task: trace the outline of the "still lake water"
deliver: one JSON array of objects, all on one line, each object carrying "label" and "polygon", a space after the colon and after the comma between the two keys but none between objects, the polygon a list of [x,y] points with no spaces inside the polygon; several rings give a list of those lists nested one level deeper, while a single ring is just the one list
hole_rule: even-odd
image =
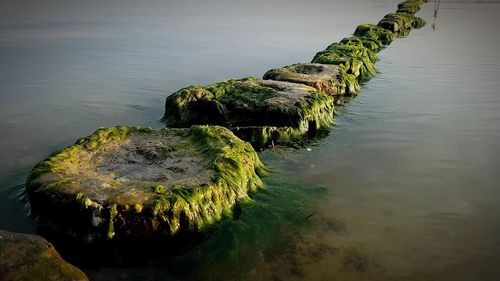
[{"label": "still lake water", "polygon": [[[500,50],[500,1],[442,1],[433,30],[433,2],[425,4],[419,14],[429,23],[379,53],[378,75],[364,85],[362,93],[342,108],[328,137],[311,145],[311,149],[266,151],[260,155],[276,172],[266,178],[267,190],[255,195],[255,204],[245,207],[239,220],[226,220],[217,227],[208,240],[182,256],[128,268],[84,269],[92,280],[500,280]],[[181,87],[252,75],[259,76],[272,67],[310,60],[315,52],[353,32],[358,23],[374,23],[396,8],[397,1],[218,1],[144,1],[139,5],[131,1],[4,1],[0,0],[0,129],[0,229],[35,233],[35,224],[27,215],[25,203],[20,200],[24,181],[32,166],[55,150],[70,144],[77,138],[93,132],[97,127],[124,124],[163,127],[157,119],[162,115],[165,96]]]}]

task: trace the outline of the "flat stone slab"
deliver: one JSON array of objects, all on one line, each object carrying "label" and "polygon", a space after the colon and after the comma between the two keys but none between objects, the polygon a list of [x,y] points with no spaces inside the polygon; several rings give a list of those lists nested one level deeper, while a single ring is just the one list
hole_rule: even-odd
[{"label": "flat stone slab", "polygon": [[124,238],[156,234],[174,235],[182,231],[198,231],[230,214],[235,203],[248,197],[247,193],[262,188],[263,184],[257,174],[263,174],[265,169],[251,145],[239,139],[228,129],[217,126],[194,126],[188,129],[167,129],[155,130],[148,128],[120,126],[100,129],[88,137],[78,140],[75,144],[55,154],[38,164],[32,171],[27,183],[27,192],[33,213],[71,235],[89,242],[119,237]]},{"label": "flat stone slab", "polygon": [[168,96],[166,100],[164,119],[169,127],[184,127],[196,124],[209,124],[222,125],[229,128],[255,126],[290,127],[295,129],[302,134],[329,127],[333,123],[334,105],[333,98],[314,88],[303,84],[278,81],[256,79],[252,77],[238,80],[230,80],[205,86],[190,86]]},{"label": "flat stone slab", "polygon": [[325,93],[332,96],[339,95],[345,95],[348,91],[348,87],[344,81],[339,66],[335,65],[312,63],[301,63],[269,70],[264,74],[263,79],[268,80],[273,80],[297,83],[305,84]]},{"label": "flat stone slab", "polygon": [[63,260],[51,244],[41,237],[37,235],[15,233],[3,230],[0,230],[0,279],[4,281],[17,281],[21,280],[32,281],[40,280],[41,281],[53,280],[70,281],[88,281],[88,279],[82,271]]}]

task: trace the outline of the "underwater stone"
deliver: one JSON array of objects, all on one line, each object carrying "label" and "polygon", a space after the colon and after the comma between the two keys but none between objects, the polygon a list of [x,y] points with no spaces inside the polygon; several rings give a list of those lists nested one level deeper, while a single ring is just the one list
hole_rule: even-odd
[{"label": "underwater stone", "polygon": [[231,215],[233,207],[238,201],[248,199],[248,193],[262,188],[263,184],[258,175],[265,175],[266,169],[249,143],[242,141],[226,128],[215,126],[194,126],[188,129],[168,129],[154,130],[149,128],[121,126],[101,129],[41,162],[32,171],[27,182],[27,192],[33,214],[80,241],[89,242],[131,238],[156,234],[171,236],[183,232],[199,232],[223,218]]},{"label": "underwater stone", "polygon": [[282,81],[305,84],[325,93],[332,96],[337,95],[345,95],[348,88],[346,84],[343,80],[342,73],[338,65],[334,65],[311,63],[301,63],[270,70],[264,74],[263,79],[268,80],[268,79],[273,80]]},{"label": "underwater stone", "polygon": [[329,127],[333,123],[334,103],[333,98],[312,87],[302,84],[270,80],[262,80],[251,77],[238,80],[229,80],[205,86],[191,86],[174,93],[166,98],[164,119],[167,126],[178,127],[189,126],[195,124],[211,124],[222,125],[229,128],[255,126],[289,127],[297,129],[301,134],[306,134],[311,131]]},{"label": "underwater stone", "polygon": [[45,280],[78,281],[88,281],[88,279],[82,271],[63,260],[51,244],[41,237],[36,235],[16,233],[0,230],[0,279],[5,281],[24,280],[28,281]]}]

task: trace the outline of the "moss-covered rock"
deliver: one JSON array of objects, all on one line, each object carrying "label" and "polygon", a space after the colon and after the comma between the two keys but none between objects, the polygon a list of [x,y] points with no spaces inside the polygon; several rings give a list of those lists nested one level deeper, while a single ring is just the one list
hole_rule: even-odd
[{"label": "moss-covered rock", "polygon": [[411,14],[405,13],[390,13],[385,16],[377,25],[391,31],[399,37],[403,35],[407,35],[412,28],[420,28],[426,24],[424,20]]},{"label": "moss-covered rock", "polygon": [[124,239],[157,234],[172,236],[180,232],[197,232],[231,214],[236,201],[248,199],[248,193],[264,187],[258,175],[265,173],[265,168],[250,144],[241,140],[226,128],[215,126],[194,126],[189,129],[169,129],[155,130],[148,128],[121,126],[101,129],[41,162],[32,171],[27,182],[27,193],[34,214],[79,240],[90,242],[118,238]]},{"label": "moss-covered rock", "polygon": [[362,46],[348,45],[340,43],[333,43],[324,50],[316,54],[312,61],[313,63],[330,64],[339,65],[341,70],[345,70],[346,74],[351,74],[360,80],[365,80],[376,74],[376,70],[374,64],[378,59],[375,53],[369,49]]},{"label": "moss-covered rock", "polygon": [[377,52],[381,50],[384,46],[381,41],[378,40],[365,37],[360,37],[350,36],[352,37],[347,37],[342,39],[339,43],[346,45],[361,46],[367,48],[372,51]]},{"label": "moss-covered rock", "polygon": [[403,13],[414,14],[420,10],[420,5],[427,2],[427,0],[408,0],[398,4],[398,7],[397,12],[399,13]]},{"label": "moss-covered rock", "polygon": [[307,63],[301,63],[270,70],[264,74],[263,79],[270,80],[283,81],[304,84],[315,88],[320,91],[332,96],[350,94],[349,87],[346,83],[345,72],[341,70],[339,66],[329,64]]},{"label": "moss-covered rock", "polygon": [[51,244],[41,237],[36,235],[15,233],[3,230],[0,230],[0,279],[4,281],[51,281],[88,281],[88,279],[82,271],[63,260]]},{"label": "moss-covered rock", "polygon": [[356,29],[354,33],[355,38],[356,37],[364,37],[380,41],[383,45],[390,45],[392,41],[393,41],[395,36],[394,35],[391,31],[376,25],[370,24],[360,24]]},{"label": "moss-covered rock", "polygon": [[[229,128],[255,126],[289,127],[294,128],[304,134],[317,129],[329,127],[333,123],[334,103],[333,98],[314,88],[303,84],[269,80],[259,80],[252,77],[238,80],[229,80],[206,86],[192,86],[182,89],[166,98],[164,119],[169,127],[184,127],[194,124],[213,124],[222,125]],[[206,108],[207,103],[213,105]]]}]

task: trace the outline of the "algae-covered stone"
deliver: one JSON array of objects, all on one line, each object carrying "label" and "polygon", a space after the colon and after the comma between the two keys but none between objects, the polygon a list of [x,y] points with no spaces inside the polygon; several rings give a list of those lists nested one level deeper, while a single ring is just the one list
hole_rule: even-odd
[{"label": "algae-covered stone", "polygon": [[349,88],[343,76],[344,72],[336,65],[309,63],[301,63],[270,70],[264,74],[263,78],[267,80],[268,79],[280,81],[284,81],[304,84],[315,88],[320,91],[332,96],[337,95],[344,95],[349,92]]},{"label": "algae-covered stone", "polygon": [[398,7],[397,12],[399,13],[403,13],[414,14],[420,10],[420,5],[427,2],[427,0],[408,0],[398,4]]},{"label": "algae-covered stone", "polygon": [[192,86],[182,89],[166,98],[164,119],[168,126],[180,127],[195,124],[213,124],[222,125],[230,128],[252,126],[293,127],[305,135],[309,131],[329,127],[333,122],[334,109],[333,98],[309,86],[302,84],[269,80],[259,80],[252,77],[238,80],[229,80],[206,86]]},{"label": "algae-covered stone", "polygon": [[425,25],[425,21],[422,19],[411,14],[403,13],[390,13],[385,16],[377,25],[380,26],[398,35],[399,38],[402,35],[406,35],[413,28],[420,28]]},{"label": "algae-covered stone", "polygon": [[116,238],[127,238],[155,234],[171,236],[180,232],[199,231],[230,214],[236,202],[248,198],[248,193],[264,187],[258,175],[265,173],[265,168],[250,144],[241,140],[226,128],[215,126],[194,126],[188,129],[169,129],[155,130],[148,128],[120,126],[100,129],[88,137],[80,139],[73,145],[40,162],[32,171],[27,183],[27,193],[34,214],[70,235],[88,242]]},{"label": "algae-covered stone", "polygon": [[[254,148],[259,149],[276,145],[297,146],[295,145],[301,146],[305,145],[309,139],[308,135],[295,128],[289,127],[258,126],[249,126],[245,127],[238,127],[232,128],[232,132],[239,137],[251,143]],[[317,137],[317,132],[315,131],[310,133],[312,136]]]},{"label": "algae-covered stone", "polygon": [[316,54],[312,61],[314,63],[329,64],[333,64],[341,66],[341,69],[346,71],[346,73],[354,75],[355,78],[359,78],[360,80],[364,80],[376,74],[376,70],[374,64],[378,59],[374,52],[362,46],[348,45],[340,43],[333,43],[324,50]]},{"label": "algae-covered stone", "polygon": [[391,43],[394,39],[394,35],[391,31],[376,25],[370,24],[362,24],[357,27],[354,33],[354,36],[359,37],[365,37],[376,40],[380,41],[383,45],[390,45]]},{"label": "algae-covered stone", "polygon": [[384,46],[381,41],[378,40],[365,37],[360,37],[350,36],[352,37],[347,37],[342,39],[339,43],[346,45],[361,46],[367,48],[372,51],[377,52],[381,50]]},{"label": "algae-covered stone", "polygon": [[38,281],[83,281],[88,280],[84,273],[77,268],[63,260],[51,244],[42,237],[35,235],[16,233],[0,230],[0,279],[4,281]]}]

